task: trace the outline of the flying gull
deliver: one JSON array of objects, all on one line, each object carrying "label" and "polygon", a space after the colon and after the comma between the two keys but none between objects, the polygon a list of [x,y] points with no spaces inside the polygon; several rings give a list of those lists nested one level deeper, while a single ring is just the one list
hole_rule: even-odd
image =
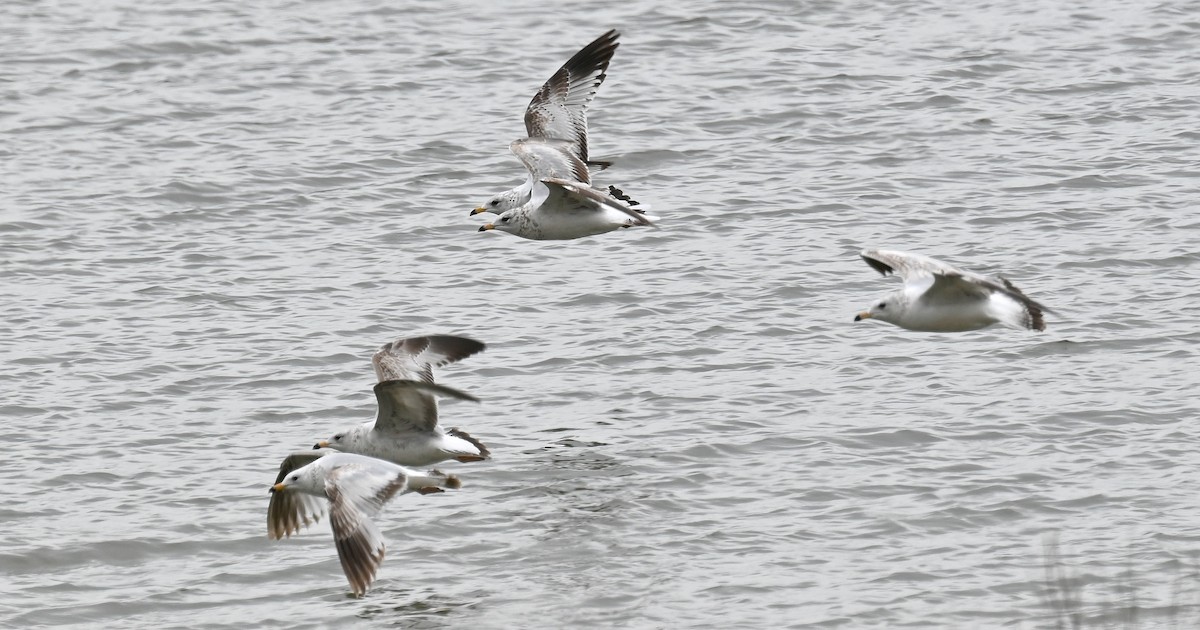
[{"label": "flying gull", "polygon": [[271,493],[268,509],[268,533],[271,540],[287,537],[320,519],[328,511],[340,563],[355,595],[361,597],[371,585],[384,558],[385,546],[381,533],[372,519],[392,497],[412,491],[424,494],[442,492],[442,488],[460,488],[461,484],[457,477],[436,471],[417,471],[375,458],[354,454],[323,451],[297,452],[284,460]]},{"label": "flying gull", "polygon": [[558,240],[578,238],[636,225],[651,225],[654,219],[635,207],[639,204],[617,188],[599,189],[591,185],[589,166],[607,167],[607,162],[590,161],[588,155],[586,110],[601,83],[617,44],[618,33],[613,29],[579,51],[550,78],[535,95],[526,110],[525,121],[528,137],[511,142],[510,148],[529,171],[525,183],[495,196],[483,205],[472,210],[471,215],[486,212],[500,215],[497,220],[481,227],[480,231],[497,230],[536,240]]},{"label": "flying gull", "polygon": [[[587,141],[588,136],[586,110],[606,76],[606,71],[617,46],[618,31],[610,30],[579,51],[545,82],[527,106],[524,119],[528,137],[545,139],[554,138],[566,140],[570,145],[570,152],[588,165],[603,169],[611,163],[589,160]],[[488,212],[499,214],[527,203],[531,196],[533,181],[532,176],[521,185],[497,195],[471,213]]]},{"label": "flying gull", "polygon": [[884,296],[855,317],[855,321],[877,319],[911,330],[930,332],[956,332],[980,329],[998,323],[1011,327],[1044,331],[1043,311],[1047,309],[1027,296],[1005,278],[993,279],[960,269],[926,256],[890,250],[865,250],[859,255],[873,268],[885,276],[893,273],[904,279],[904,287]]},{"label": "flying gull", "polygon": [[435,384],[432,369],[456,362],[483,350],[486,344],[469,338],[447,335],[430,335],[399,339],[383,345],[372,357],[378,383],[374,387],[378,410],[374,420],[336,433],[315,445],[313,449],[326,448],[376,457],[405,466],[426,466],[448,459],[469,462],[487,459],[491,454],[484,445],[467,433],[454,428],[443,430],[438,425],[437,395],[478,402],[477,398],[455,389]]}]

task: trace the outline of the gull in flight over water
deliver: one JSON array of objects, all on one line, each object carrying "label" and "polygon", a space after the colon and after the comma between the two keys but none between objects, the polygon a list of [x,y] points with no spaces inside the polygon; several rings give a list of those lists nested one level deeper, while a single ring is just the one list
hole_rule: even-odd
[{"label": "gull in flight over water", "polygon": [[878,319],[910,330],[930,332],[955,332],[975,330],[998,323],[1015,328],[1044,331],[1043,311],[1047,309],[1027,296],[1007,279],[987,277],[956,268],[943,262],[923,255],[887,250],[865,250],[859,255],[873,268],[885,276],[894,274],[903,278],[905,286],[878,299],[866,310],[858,314],[853,320]]},{"label": "gull in flight over water", "polygon": [[457,477],[436,471],[417,471],[375,458],[348,453],[303,451],[286,458],[281,466],[276,482],[271,488],[271,498],[268,508],[268,533],[271,540],[288,537],[320,519],[328,510],[336,548],[342,568],[355,595],[362,597],[373,582],[385,555],[385,545],[381,532],[372,520],[387,502],[396,495],[415,491],[424,494],[443,492],[442,488],[456,489],[462,486]]},{"label": "gull in flight over water", "polygon": [[438,426],[437,395],[478,402],[477,398],[455,389],[435,384],[432,369],[453,363],[482,351],[486,345],[470,338],[447,335],[431,335],[399,339],[383,345],[372,358],[378,382],[374,387],[378,410],[374,420],[338,432],[316,444],[313,449],[327,448],[379,458],[404,466],[425,466],[449,459],[465,462],[481,461],[489,458],[490,452],[483,444],[467,433],[454,428],[444,430]]},{"label": "gull in flight over water", "polygon": [[528,137],[511,142],[510,149],[522,161],[529,173],[525,183],[493,197],[483,205],[472,210],[471,215],[486,212],[500,215],[496,220],[481,227],[480,231],[497,230],[536,240],[558,240],[573,239],[637,225],[652,225],[654,219],[635,207],[641,205],[611,185],[607,191],[592,187],[588,166],[606,167],[609,163],[589,160],[586,110],[600,85],[617,46],[618,32],[611,30],[580,50],[551,77],[534,96],[524,114]]}]

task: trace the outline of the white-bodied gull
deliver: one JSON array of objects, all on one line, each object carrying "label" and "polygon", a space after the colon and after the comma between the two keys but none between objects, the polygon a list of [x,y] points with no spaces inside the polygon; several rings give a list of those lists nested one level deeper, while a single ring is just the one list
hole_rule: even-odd
[{"label": "white-bodied gull", "polygon": [[859,313],[854,320],[877,319],[911,330],[930,332],[955,332],[975,330],[999,323],[1010,327],[1040,331],[1044,330],[1043,312],[1047,309],[1027,296],[1006,279],[987,277],[963,270],[927,256],[888,250],[865,250],[859,255],[873,268],[885,276],[893,273],[904,280],[903,287],[878,299],[865,311]]},{"label": "white-bodied gull", "polygon": [[473,401],[478,399],[461,391],[434,383],[433,368],[453,363],[483,350],[486,344],[469,338],[447,335],[430,335],[399,339],[383,345],[372,357],[378,382],[374,387],[378,410],[374,420],[338,432],[316,444],[314,448],[328,448],[380,458],[403,466],[425,466],[449,459],[470,462],[487,459],[491,454],[484,445],[467,433],[454,428],[443,430],[438,424],[437,395]]}]

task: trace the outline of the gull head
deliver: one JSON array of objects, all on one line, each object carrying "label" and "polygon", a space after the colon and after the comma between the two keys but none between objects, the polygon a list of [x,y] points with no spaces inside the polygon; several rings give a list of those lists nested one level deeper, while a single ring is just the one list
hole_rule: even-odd
[{"label": "gull head", "polygon": [[272,494],[283,492],[299,492],[321,496],[325,495],[324,471],[321,466],[322,458],[290,472],[282,479],[269,489]]},{"label": "gull head", "polygon": [[486,224],[480,227],[478,231],[482,232],[492,230],[512,233],[517,231],[516,216],[514,212],[504,212],[494,222]]},{"label": "gull head", "polygon": [[902,318],[908,304],[903,298],[903,291],[897,291],[886,295],[876,300],[865,310],[860,312],[854,317],[855,322],[867,319],[875,319],[886,322],[895,323]]},{"label": "gull head", "polygon": [[499,215],[509,210],[521,206],[522,199],[518,189],[513,189],[497,195],[493,197],[482,205],[473,209],[470,214],[472,216],[485,212]]},{"label": "gull head", "polygon": [[273,485],[270,489],[270,493],[274,494],[275,493],[283,492],[300,484],[302,475],[303,469],[292,472],[279,482]]},{"label": "gull head", "polygon": [[319,440],[313,447],[314,450],[325,448],[329,448],[341,451],[346,451],[351,450],[351,446],[357,436],[357,429],[352,430],[341,431],[326,439]]}]

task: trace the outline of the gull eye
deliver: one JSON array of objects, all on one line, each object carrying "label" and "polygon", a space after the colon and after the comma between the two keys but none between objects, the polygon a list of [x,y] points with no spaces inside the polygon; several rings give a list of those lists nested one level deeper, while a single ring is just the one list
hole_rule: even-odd
[{"label": "gull eye", "polygon": [[502,218],[501,216],[501,221],[506,223],[509,222],[510,218],[511,217],[504,216]]},{"label": "gull eye", "polygon": [[490,206],[494,206],[498,205],[498,200],[494,199],[488,202]]},{"label": "gull eye", "polygon": [[298,481],[299,477],[299,475],[297,474],[293,474],[291,478],[292,481]]},{"label": "gull eye", "polygon": [[878,306],[879,309],[882,310],[886,309],[886,304],[885,302],[881,302]]},{"label": "gull eye", "polygon": [[335,435],[333,439],[335,441],[341,441],[343,437],[342,433],[341,434]]}]

